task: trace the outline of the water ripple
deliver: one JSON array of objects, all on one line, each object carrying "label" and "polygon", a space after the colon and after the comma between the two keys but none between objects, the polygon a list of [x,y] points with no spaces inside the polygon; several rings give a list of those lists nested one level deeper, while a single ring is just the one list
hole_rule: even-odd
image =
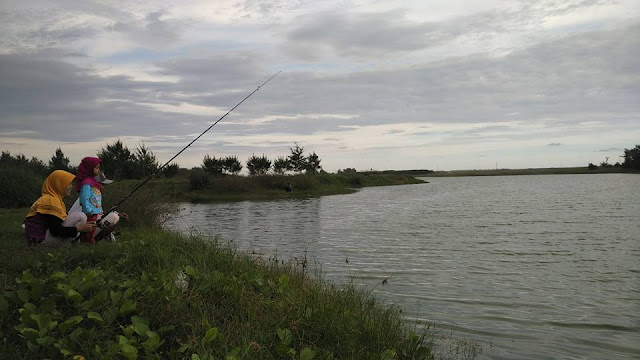
[{"label": "water ripple", "polygon": [[322,277],[341,283],[351,282],[373,292],[379,298],[402,307],[406,321],[425,325],[430,323],[454,336],[469,337],[488,345],[483,357],[497,359],[640,358],[640,242],[637,237],[640,232],[640,175],[603,175],[521,176],[458,178],[430,178],[430,184],[366,188],[354,194],[296,201],[250,202],[223,204],[184,204],[183,215],[173,219],[168,226],[187,232],[194,229],[208,236],[221,235],[223,243],[229,242],[240,248],[283,259],[306,257],[322,269]]}]

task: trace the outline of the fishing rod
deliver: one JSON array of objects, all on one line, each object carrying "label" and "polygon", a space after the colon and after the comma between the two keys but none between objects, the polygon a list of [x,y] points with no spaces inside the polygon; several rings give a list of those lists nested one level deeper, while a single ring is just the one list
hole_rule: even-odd
[{"label": "fishing rod", "polygon": [[140,183],[127,195],[114,206],[106,213],[101,217],[103,218],[110,213],[116,210],[118,206],[119,206],[161,171],[171,162],[207,132],[246,100],[259,90],[262,86],[266,85],[269,81],[279,74],[282,71],[278,71],[263,83],[250,93],[243,99],[200,134],[188,144],[184,147],[176,154],[153,173]]}]

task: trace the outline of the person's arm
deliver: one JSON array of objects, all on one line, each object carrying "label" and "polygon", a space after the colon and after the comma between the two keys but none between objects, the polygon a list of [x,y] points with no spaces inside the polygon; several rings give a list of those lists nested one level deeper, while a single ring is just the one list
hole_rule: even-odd
[{"label": "person's arm", "polygon": [[39,214],[42,218],[50,232],[53,236],[66,238],[69,237],[76,237],[78,232],[87,232],[91,231],[96,227],[95,223],[90,222],[79,224],[75,226],[69,227],[63,226],[63,221],[59,218],[53,215],[45,214]]},{"label": "person's arm", "polygon": [[50,232],[53,236],[64,238],[75,237],[78,232],[76,226],[70,227],[66,227],[62,225],[63,221],[59,218],[53,215],[47,214],[41,214]]}]

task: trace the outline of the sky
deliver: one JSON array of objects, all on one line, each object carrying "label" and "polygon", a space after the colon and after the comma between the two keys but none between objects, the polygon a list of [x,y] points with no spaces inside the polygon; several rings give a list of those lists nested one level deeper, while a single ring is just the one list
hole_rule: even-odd
[{"label": "sky", "polygon": [[237,156],[243,163],[253,154],[274,158],[288,155],[296,142],[308,152],[317,153],[326,172],[347,168],[382,170],[425,169],[438,170],[585,166],[589,163],[618,162],[624,150],[640,142],[640,0],[565,0],[561,1],[363,0],[208,0],[154,1],[0,0],[0,150],[48,161],[59,146],[74,164],[119,139],[132,150],[144,143],[162,164],[270,77],[282,71],[175,160],[182,167],[199,166],[205,156]]}]

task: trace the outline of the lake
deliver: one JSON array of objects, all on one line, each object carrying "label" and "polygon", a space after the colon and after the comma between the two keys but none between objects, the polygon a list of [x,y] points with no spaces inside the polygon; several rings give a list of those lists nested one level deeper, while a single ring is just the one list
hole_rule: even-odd
[{"label": "lake", "polygon": [[401,306],[408,322],[433,323],[440,332],[477,341],[485,348],[480,359],[640,359],[640,175],[624,174],[559,175],[427,178],[428,184],[364,188],[356,193],[303,200],[206,204],[181,204],[182,210],[167,226],[184,232],[196,231],[206,237],[215,235],[239,248],[282,259],[304,258],[320,266],[324,277],[337,282],[353,281],[375,291],[376,296]]}]

